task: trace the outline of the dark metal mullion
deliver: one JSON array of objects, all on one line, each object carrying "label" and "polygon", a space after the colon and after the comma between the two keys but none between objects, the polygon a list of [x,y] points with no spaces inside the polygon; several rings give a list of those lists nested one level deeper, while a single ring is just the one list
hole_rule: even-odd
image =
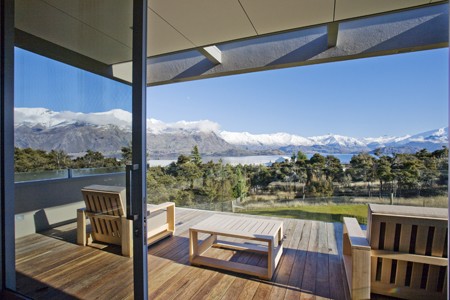
[{"label": "dark metal mullion", "polygon": [[14,14],[14,0],[0,0],[0,73],[0,176],[0,249],[1,259],[0,290],[8,289],[14,290],[16,285],[15,262],[14,211],[14,120]]},{"label": "dark metal mullion", "polygon": [[[447,222],[447,244],[446,242],[447,249],[446,253],[447,257],[450,257],[450,246],[449,248],[450,242],[450,230],[448,230],[449,227],[450,229],[450,218],[448,218]],[[447,204],[449,214],[450,216],[450,184],[447,184],[447,192],[448,201],[447,199],[448,206]],[[450,299],[450,275],[449,277],[447,273],[447,299]],[[450,116],[450,98],[449,96],[447,104],[448,102],[447,109],[448,109],[447,114],[449,114]],[[450,126],[450,118],[446,120],[448,122],[447,126]],[[448,165],[447,168],[450,173],[450,165]],[[450,137],[450,133],[449,132],[447,138],[449,138]],[[447,67],[447,72],[449,72],[448,65]],[[449,152],[448,157],[450,160],[450,154]],[[449,34],[449,40],[450,38],[450,32]],[[442,266],[441,269],[442,271]]]},{"label": "dark metal mullion", "polygon": [[146,210],[146,92],[147,26],[147,0],[133,0],[133,42],[132,105],[132,161],[133,165],[138,165],[138,168],[132,172],[132,176],[131,197],[133,213],[138,218],[133,222],[133,226],[134,286],[134,299],[148,299],[148,280],[147,247]]}]

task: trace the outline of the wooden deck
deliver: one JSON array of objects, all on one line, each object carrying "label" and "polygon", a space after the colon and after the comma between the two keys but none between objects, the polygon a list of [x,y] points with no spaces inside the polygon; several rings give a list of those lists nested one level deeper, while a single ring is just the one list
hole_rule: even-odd
[{"label": "wooden deck", "polygon": [[[285,237],[283,255],[271,281],[267,281],[234,273],[192,266],[189,264],[188,229],[213,214],[213,212],[176,208],[176,235],[151,246],[148,251],[149,269],[149,294],[151,299],[318,299],[326,298],[339,299],[349,299],[341,258],[342,224],[290,219],[283,219]],[[35,299],[131,299],[133,294],[132,259],[120,256],[120,247],[97,244],[86,247],[76,245],[76,224],[72,223],[46,232],[16,239],[17,291]],[[210,249],[208,255],[213,257],[262,266],[268,262],[260,254],[240,253],[230,250]]]}]

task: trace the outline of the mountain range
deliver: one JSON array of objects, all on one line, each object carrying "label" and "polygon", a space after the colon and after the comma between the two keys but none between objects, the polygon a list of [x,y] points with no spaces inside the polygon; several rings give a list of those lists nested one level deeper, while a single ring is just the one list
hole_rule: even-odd
[{"label": "mountain range", "polygon": [[[220,125],[208,120],[204,120],[191,122],[183,121],[168,123],[153,119],[147,119],[147,144],[150,154],[154,158],[174,158],[181,154],[189,154],[193,146],[197,145],[203,155],[220,156],[228,156],[282,154],[289,155],[293,152],[300,150],[306,153],[331,153],[338,154],[347,153],[370,152],[380,148],[383,153],[412,153],[424,148],[433,151],[448,145],[448,128],[442,128],[417,134],[398,137],[385,136],[374,138],[356,138],[331,134],[319,136],[306,137],[285,133],[263,134],[253,134],[246,132],[232,132],[220,130]],[[28,147],[48,151],[52,149],[62,150],[75,156],[83,154],[88,149],[99,151],[108,156],[115,156],[119,155],[121,147],[130,145],[131,139],[131,113],[120,109],[97,113],[61,112],[56,112],[43,108],[15,108],[15,146],[22,148]]]}]

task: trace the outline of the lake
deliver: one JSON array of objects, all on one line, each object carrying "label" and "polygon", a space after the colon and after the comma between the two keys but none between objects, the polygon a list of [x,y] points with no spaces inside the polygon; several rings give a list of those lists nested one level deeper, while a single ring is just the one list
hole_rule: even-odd
[{"label": "lake", "polygon": [[[236,165],[240,164],[245,165],[258,165],[271,163],[275,162],[281,158],[290,159],[290,156],[276,155],[258,155],[256,156],[251,156],[229,157],[202,157],[203,162],[213,161],[217,162],[221,159],[225,164],[227,163],[232,165]],[[354,154],[321,154],[324,156],[328,155],[332,155],[340,159],[341,163],[349,163],[351,159]],[[173,162],[176,162],[176,160],[150,160],[149,162],[150,166],[166,166]],[[308,159],[314,154],[307,154]]]}]

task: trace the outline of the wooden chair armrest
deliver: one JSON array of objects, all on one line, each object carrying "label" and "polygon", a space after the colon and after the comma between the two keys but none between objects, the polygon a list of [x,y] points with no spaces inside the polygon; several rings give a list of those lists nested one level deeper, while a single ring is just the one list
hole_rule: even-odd
[{"label": "wooden chair armrest", "polygon": [[154,228],[148,229],[148,244],[150,245],[165,237],[173,235],[175,232],[175,203],[171,202],[167,202],[157,205],[147,205],[147,216],[150,216],[150,214],[156,212],[166,210],[166,222],[164,225]]},{"label": "wooden chair armrest", "polygon": [[367,240],[356,218],[344,218],[343,231],[343,260],[345,273],[352,299],[370,299],[370,280],[371,268],[370,259],[371,249]]},{"label": "wooden chair armrest", "polygon": [[122,251],[122,255],[126,257],[133,257],[133,233],[132,235],[133,229],[133,221],[125,218],[122,218],[121,222],[122,230],[121,243]]},{"label": "wooden chair armrest", "polygon": [[346,232],[348,235],[349,241],[351,245],[352,248],[356,248],[364,250],[370,250],[370,246],[367,239],[356,218],[349,218],[345,217],[343,218],[344,224],[345,229],[346,227]]},{"label": "wooden chair armrest", "polygon": [[173,202],[167,202],[152,206],[147,206],[147,212],[148,214],[162,210],[166,209],[167,208],[172,206],[175,207],[175,203]]},{"label": "wooden chair armrest", "polygon": [[85,246],[87,242],[86,227],[86,215],[84,207],[79,209],[77,209],[77,244]]}]

